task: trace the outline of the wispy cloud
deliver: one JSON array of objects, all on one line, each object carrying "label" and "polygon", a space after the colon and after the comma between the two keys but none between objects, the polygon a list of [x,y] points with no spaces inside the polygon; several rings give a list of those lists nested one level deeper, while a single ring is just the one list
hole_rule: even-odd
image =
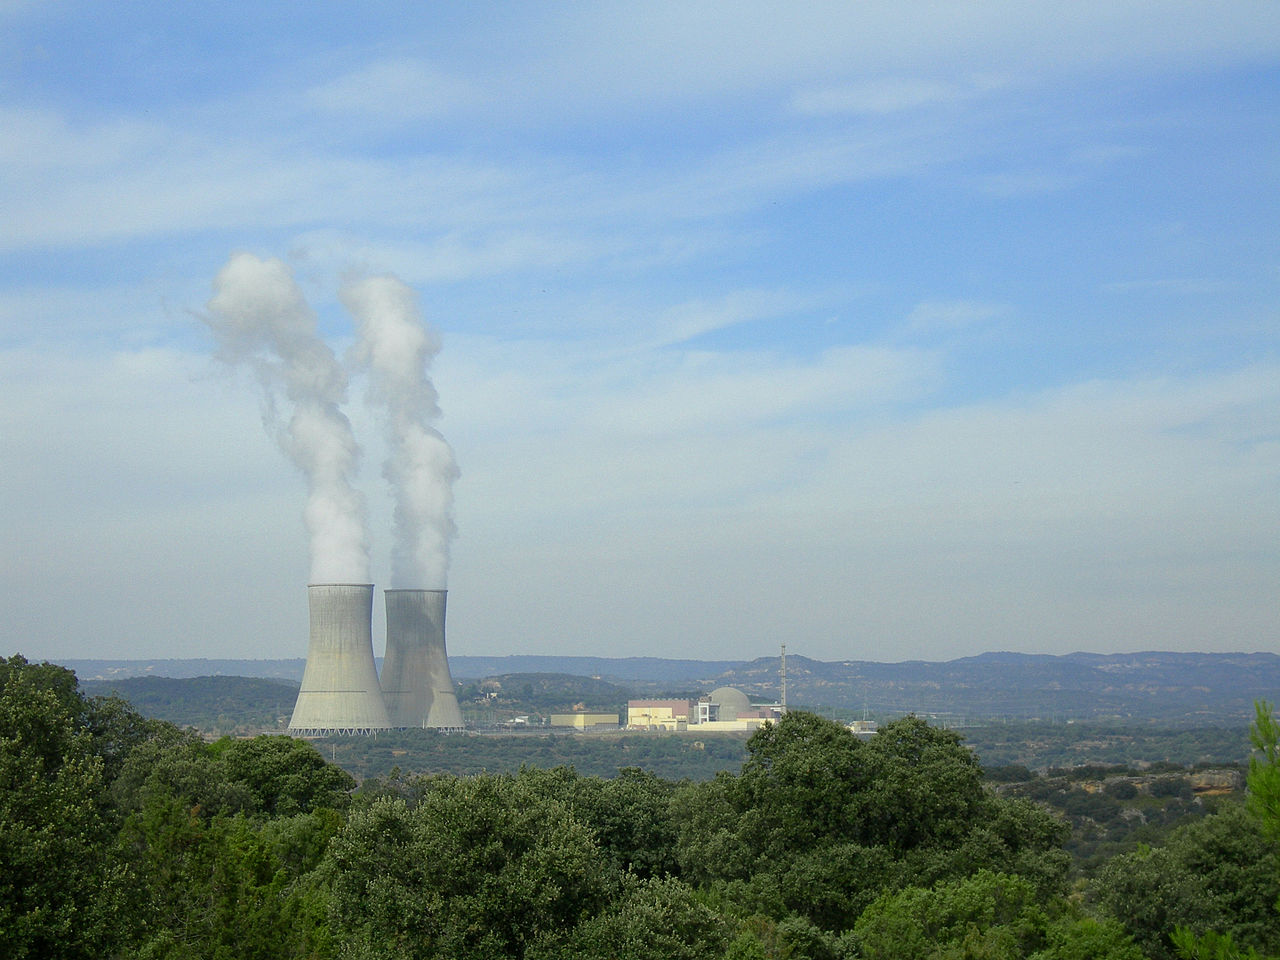
[{"label": "wispy cloud", "polygon": [[358,123],[370,120],[385,122],[408,122],[436,117],[474,106],[485,98],[475,84],[452,75],[428,62],[414,59],[391,59],[374,62],[314,87],[308,91],[308,98],[319,109],[344,116]]},{"label": "wispy cloud", "polygon": [[568,263],[588,264],[610,254],[610,244],[560,232],[552,224],[539,231],[493,225],[487,230],[479,226],[474,231],[446,230],[430,241],[407,239],[394,242],[377,240],[367,235],[331,230],[310,230],[298,234],[292,244],[292,255],[302,261],[334,271],[392,272],[410,282],[424,284],[444,284],[537,269],[552,269]]},{"label": "wispy cloud", "polygon": [[[832,654],[859,636],[898,637],[907,645],[877,649],[876,656],[917,656],[912,636],[939,643],[936,618],[945,610],[951,640],[930,648],[962,652],[975,636],[999,636],[1012,649],[1040,649],[1043,638],[1090,649],[1137,649],[1164,644],[1257,648],[1268,629],[1258,617],[1237,619],[1237,634],[1221,638],[1211,629],[1223,606],[1239,601],[1277,572],[1267,536],[1280,517],[1271,486],[1280,451],[1258,412],[1280,407],[1274,366],[1190,379],[1094,382],[990,403],[888,414],[879,404],[824,417],[842,376],[861,360],[826,358],[810,370],[780,371],[770,386],[783,395],[761,404],[752,374],[708,376],[655,398],[573,393],[564,404],[603,410],[551,446],[534,437],[473,451],[476,497],[487,505],[475,516],[464,568],[486,554],[536,556],[591,584],[613,573],[663,600],[669,617],[700,623],[708,649],[731,650],[711,640],[745,628],[747,643],[766,644],[782,630]],[[693,386],[758,413],[751,430],[705,430],[721,407],[712,399],[681,415]],[[586,639],[601,625],[593,603],[577,604],[557,636]],[[777,600],[754,625],[737,621],[741,596],[762,590]],[[609,603],[653,643],[663,626],[630,610],[630,591]],[[541,525],[567,509],[600,525],[562,530],[549,541]],[[497,451],[522,463],[524,481],[511,486],[487,462]],[[522,580],[512,603],[533,602],[549,579],[538,572]],[[1166,590],[1190,576],[1196,592],[1171,605]],[[501,614],[474,611],[478,631],[500,630]],[[770,420],[769,414],[799,408],[811,415]]]},{"label": "wispy cloud", "polygon": [[166,133],[157,125],[136,120],[122,120],[75,124],[56,112],[45,109],[0,106],[0,124],[7,134],[0,141],[0,163],[14,170],[52,167],[64,172],[126,163],[162,144]]},{"label": "wispy cloud", "polygon": [[1135,293],[1149,293],[1173,296],[1208,296],[1221,293],[1234,285],[1229,281],[1207,277],[1167,277],[1163,278],[1135,279],[1110,282],[1103,284],[1103,289],[1109,292],[1120,294]]},{"label": "wispy cloud", "polygon": [[824,298],[821,293],[800,294],[781,290],[748,289],[735,291],[717,299],[701,298],[679,304],[664,310],[653,320],[654,333],[652,340],[643,338],[641,342],[648,348],[668,346],[687,343],[707,334],[766,317],[775,318],[820,304]]},{"label": "wispy cloud", "polygon": [[[0,615],[20,634],[116,653],[170,651],[176,622],[208,624],[198,642],[295,655],[306,562],[297,480],[264,439],[250,389],[214,376],[196,312],[231,250],[289,259],[329,341],[340,351],[353,334],[336,292],[348,272],[395,273],[415,287],[445,346],[434,368],[445,432],[461,465],[450,632],[465,649],[671,651],[675,645],[731,656],[793,634],[815,655],[934,656],[983,648],[1263,645],[1274,640],[1277,420],[1272,240],[1256,212],[1275,204],[1275,145],[1258,136],[1274,111],[1264,79],[1280,58],[1280,5],[1088,0],[1062,9],[1023,4],[568,4],[386,20],[341,8],[311,18],[268,0],[253,37],[167,5],[135,14],[74,3],[0,5],[14,48],[43,54],[9,64],[0,96],[0,435],[7,456],[0,496],[12,550],[0,564]],[[376,476],[380,437],[357,400],[349,416],[368,453],[374,579],[383,582],[390,510]],[[182,611],[154,600],[187,589]]]},{"label": "wispy cloud", "polygon": [[856,81],[839,86],[813,87],[800,90],[793,96],[792,107],[801,113],[819,115],[852,114],[882,115],[936,105],[947,105],[971,98],[1000,86],[1000,81],[993,78],[980,78],[964,82],[944,81],[925,78],[891,77]]},{"label": "wispy cloud", "polygon": [[913,333],[948,332],[984,323],[1007,314],[1010,310],[1006,305],[960,300],[930,300],[916,305],[908,314],[906,320],[908,331]]}]

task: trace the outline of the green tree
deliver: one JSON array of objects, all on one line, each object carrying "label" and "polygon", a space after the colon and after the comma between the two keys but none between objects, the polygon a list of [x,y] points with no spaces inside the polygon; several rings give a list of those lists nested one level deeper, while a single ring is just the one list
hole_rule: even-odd
[{"label": "green tree", "polygon": [[722,957],[736,924],[705,903],[689,886],[674,878],[638,879],[628,876],[623,882],[622,889],[600,913],[581,922],[565,937],[547,936],[526,955],[530,960],[559,960],[565,956],[583,960],[648,960],[658,957],[668,960],[699,960]]},{"label": "green tree", "polygon": [[78,695],[74,674],[58,666],[30,664],[19,655],[0,661],[0,955],[11,958],[96,957],[108,952],[130,920],[124,913],[127,879],[111,857],[112,826],[106,801],[105,762],[92,735],[92,706]]},{"label": "green tree", "polygon": [[739,835],[760,856],[779,859],[791,852],[807,850],[832,841],[864,842],[877,828],[867,803],[883,771],[868,746],[841,726],[814,714],[793,711],[776,723],[764,725],[748,742],[748,758],[742,767],[735,804],[741,812]]},{"label": "green tree", "polygon": [[345,809],[356,785],[354,779],[340,768],[327,762],[312,745],[304,741],[282,736],[264,735],[246,740],[222,741],[221,760],[227,781],[242,785],[247,789],[252,812],[266,817],[285,816],[321,809]]},{"label": "green tree", "polygon": [[936,884],[932,888],[913,887],[879,898],[858,920],[853,933],[860,957],[870,960],[897,960],[908,957],[921,960],[1106,960],[1144,960],[1143,954],[1118,923],[1083,917],[1063,900],[1042,901],[1033,884],[1024,879],[982,869],[972,876]]},{"label": "green tree", "polygon": [[1108,796],[1118,800],[1131,800],[1138,795],[1138,790],[1136,785],[1130,781],[1126,780],[1115,780],[1106,784],[1104,791]]},{"label": "green tree", "polygon": [[1119,923],[1110,919],[1098,919],[1069,913],[1051,922],[1045,931],[1045,945],[1031,956],[1030,960],[1147,960],[1142,951]]},{"label": "green tree", "polygon": [[880,830],[875,839],[900,851],[923,845],[944,845],[957,843],[984,813],[989,799],[982,786],[982,772],[975,755],[965,748],[957,734],[930,726],[924,720],[911,716],[889,723],[867,742],[867,750],[875,759],[876,777],[866,804]]},{"label": "green tree", "polygon": [[1043,810],[1026,802],[1005,800],[984,790],[978,762],[953,733],[934,729],[914,716],[889,724],[865,743],[837,724],[811,714],[793,712],[752,735],[740,777],[723,773],[709,784],[687,785],[673,799],[679,833],[679,861],[685,876],[701,884],[714,884],[743,908],[779,919],[793,913],[830,932],[849,928],[867,905],[886,891],[967,875],[985,867],[1025,873],[1038,891],[1047,895],[1060,885],[1067,861],[1059,848],[1065,829]]},{"label": "green tree", "polygon": [[532,944],[574,926],[604,903],[603,862],[590,829],[571,814],[568,803],[546,797],[532,777],[482,775],[464,779],[442,776],[425,778],[416,785],[417,800],[412,809],[402,797],[384,796],[352,812],[344,829],[330,844],[325,867],[331,880],[333,896],[332,921],[335,944],[345,957],[450,958],[521,958]]},{"label": "green tree", "polygon": [[14,657],[0,662],[0,957],[11,958],[144,956],[154,958],[234,958],[242,960],[326,955],[328,895],[316,872],[328,843],[338,829],[352,778],[328,764],[308,745],[281,737],[210,745],[167,724],[142,718],[120,699],[81,697],[71,671]]},{"label": "green tree", "polygon": [[1280,879],[1275,868],[1273,846],[1263,834],[1259,822],[1241,807],[1233,804],[1206,818],[1175,830],[1163,846],[1116,857],[1100,871],[1092,887],[1095,897],[1109,913],[1121,921],[1148,954],[1159,960],[1177,956],[1170,935],[1179,925],[1199,934],[1212,930],[1231,935],[1240,944],[1263,950],[1280,949],[1280,925],[1276,925],[1273,908],[1280,891]]},{"label": "green tree", "polygon": [[1014,783],[1031,781],[1036,777],[1035,773],[1023,764],[1005,764],[984,767],[984,778],[991,783]]},{"label": "green tree", "polygon": [[[1255,719],[1249,736],[1256,751],[1250,759],[1248,809],[1255,817],[1260,830],[1269,843],[1270,850],[1260,854],[1262,869],[1277,873],[1277,844],[1280,840],[1280,724],[1269,701],[1255,701]],[[1189,925],[1179,925],[1170,937],[1180,956],[1193,960],[1266,960],[1255,947],[1276,951],[1280,949],[1280,925],[1274,915],[1260,909],[1256,897],[1250,897],[1246,905],[1247,915],[1245,929],[1234,924],[1198,933]],[[1280,896],[1274,902],[1275,909],[1280,911]]]},{"label": "green tree", "polygon": [[1209,931],[1197,937],[1189,928],[1179,927],[1172,933],[1172,940],[1180,955],[1188,960],[1270,960],[1251,947],[1238,946],[1230,934],[1220,934],[1214,931]]},{"label": "green tree", "polygon": [[88,698],[84,718],[85,726],[93,741],[95,753],[102,758],[105,783],[110,784],[115,782],[133,751],[154,738],[164,735],[173,729],[170,724],[143,716],[126,701],[114,696]]},{"label": "green tree", "polygon": [[137,951],[140,956],[168,960],[266,960],[314,956],[327,941],[326,919],[327,897],[313,875],[326,839],[336,831],[332,810],[271,821],[271,829],[244,815],[206,817],[178,797],[155,795],[127,820],[121,839],[134,865],[142,899],[137,911]]},{"label": "green tree", "polygon": [[114,800],[125,812],[141,809],[152,796],[171,796],[183,799],[205,817],[240,814],[266,819],[323,809],[345,809],[356,781],[339,767],[327,763],[311,744],[284,736],[265,735],[246,740],[222,739],[210,745],[193,733],[168,729],[135,748],[124,763],[113,789]]},{"label": "green tree", "polygon": [[853,930],[861,957],[871,960],[897,960],[907,957],[929,960],[957,957],[989,958],[993,960],[1019,960],[1042,946],[1048,920],[1038,905],[1032,885],[1023,880],[983,870],[971,877],[941,883],[931,888],[910,887],[877,900],[859,918]]},{"label": "green tree", "polygon": [[221,814],[243,813],[253,808],[253,800],[248,784],[230,782],[216,750],[193,732],[168,728],[135,748],[121,766],[120,773],[110,789],[114,804],[124,814],[136,813],[155,800],[175,798],[205,818]]},{"label": "green tree", "polygon": [[327,940],[328,893],[316,873],[328,844],[341,827],[340,809],[348,805],[353,779],[343,771],[326,763],[310,744],[277,735],[207,744],[193,735],[170,730],[138,746],[125,761],[113,793],[121,809],[127,813],[119,848],[136,875],[141,953],[169,960],[203,957],[253,960],[307,956],[323,950]]},{"label": "green tree", "polygon": [[676,785],[638,767],[621,768],[615,778],[581,777],[571,771],[557,785],[559,799],[570,799],[574,816],[590,827],[602,854],[614,870],[633,874],[639,878],[660,877],[678,873],[675,852],[676,829],[670,808]]},{"label": "green tree", "polygon": [[1280,722],[1276,718],[1273,706],[1268,701],[1258,701],[1255,705],[1255,720],[1251,730],[1251,741],[1256,751],[1250,759],[1250,769],[1248,780],[1250,810],[1258,817],[1265,833],[1273,840],[1280,841]]}]

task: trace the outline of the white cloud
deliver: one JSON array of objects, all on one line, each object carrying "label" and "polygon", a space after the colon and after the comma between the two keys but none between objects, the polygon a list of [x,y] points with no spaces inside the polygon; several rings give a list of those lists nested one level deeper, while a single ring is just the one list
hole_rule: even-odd
[{"label": "white cloud", "polygon": [[924,333],[936,331],[952,331],[985,323],[1008,313],[1009,308],[1005,305],[963,300],[931,300],[919,303],[909,313],[906,319],[908,329],[913,332]]},{"label": "white cloud", "polygon": [[[468,653],[526,649],[741,655],[801,637],[812,655],[891,656],[899,647],[857,648],[869,636],[930,656],[989,647],[1259,646],[1274,608],[1276,368],[1245,363],[1275,352],[1262,265],[1247,216],[1268,185],[1232,182],[1204,137],[1206,108],[1177,102],[1205,70],[1204,103],[1230,103],[1280,51],[1278,5],[1118,2],[1052,8],[1013,4],[573,5],[470,18],[388,39],[340,36],[320,18],[268,64],[232,40],[184,73],[164,42],[139,47],[142,68],[175,84],[52,82],[65,51],[6,86],[0,112],[0,254],[0,428],[6,455],[0,494],[12,551],[1,566],[8,622],[49,640],[143,655],[217,637],[228,652],[299,654],[306,568],[302,485],[262,432],[250,385],[210,379],[202,358],[171,347],[197,339],[185,308],[205,302],[213,272],[232,248],[292,257],[332,339],[349,335],[332,293],[343,271],[394,272],[417,286],[446,343],[437,368],[445,432],[461,462],[451,642]],[[1020,339],[1000,364],[1066,385],[1101,368],[1197,370],[1210,356],[1218,372],[1007,391],[998,372],[974,368],[975,343],[1009,317],[1044,317],[1046,342],[1074,345],[1060,357]],[[1097,293],[1215,294],[1212,316],[1123,317],[1123,299]],[[356,403],[374,531],[389,529],[375,431]],[[1161,201],[1190,167],[1219,193],[1177,207],[1179,236],[1141,226],[1170,221]],[[1271,157],[1249,139],[1222,136],[1239,171]],[[154,35],[201,44],[182,15],[159,12]],[[1185,330],[1210,324],[1234,338],[1197,352]],[[1263,108],[1244,95],[1225,134],[1245,132]],[[948,395],[944,370],[992,399],[974,405]],[[1128,351],[1117,359],[1086,338],[1102,328]],[[101,19],[103,50],[124,34],[110,14]],[[317,81],[317,63],[363,66]],[[1104,237],[1112,217],[1133,236]]]},{"label": "white cloud", "polygon": [[[1280,370],[1268,364],[1196,377],[1086,383],[977,405],[915,411],[936,376],[936,356],[850,345],[804,360],[752,353],[718,355],[670,346],[629,356],[561,343],[515,343],[447,335],[435,378],[446,414],[440,426],[459,454],[458,540],[451,586],[451,644],[455,652],[589,651],[608,638],[619,656],[684,648],[708,657],[768,654],[783,637],[799,652],[821,657],[942,657],[989,646],[1018,649],[1259,648],[1270,634],[1261,599],[1279,576],[1270,539],[1280,519],[1274,488],[1280,457],[1273,426],[1280,414]],[[0,433],[12,458],[0,491],[12,552],[1,570],[15,630],[45,644],[33,654],[159,654],[169,649],[151,638],[180,635],[187,654],[300,655],[306,560],[301,484],[263,435],[249,385],[212,377],[206,360],[165,349],[99,355],[3,354]],[[376,523],[387,515],[374,469],[365,470]],[[353,416],[371,463],[380,457],[367,417]],[[887,646],[859,647],[871,635]]]},{"label": "white cloud", "polygon": [[6,460],[0,491],[6,549],[0,571],[12,647],[37,655],[260,656],[265,648],[292,656],[289,609],[291,595],[279,582],[306,578],[306,543],[301,520],[302,486],[265,436],[251,390],[213,375],[210,360],[160,348],[102,353],[55,352],[51,349],[0,352],[0,437]]},{"label": "white cloud", "polygon": [[0,187],[0,199],[7,203],[13,227],[0,236],[0,250],[94,245],[113,240],[201,234],[217,229],[268,230],[336,221],[357,223],[379,221],[388,226],[429,225],[450,226],[494,220],[502,209],[501,200],[524,175],[516,171],[425,154],[406,161],[300,152],[276,143],[218,138],[172,130],[162,148],[135,152],[122,161],[71,170],[50,170],[26,175]]},{"label": "white cloud", "polygon": [[430,63],[413,59],[389,59],[371,63],[359,69],[314,87],[308,93],[309,98],[319,109],[349,116],[357,122],[372,120],[379,121],[408,122],[432,118],[473,106],[483,98],[474,84],[452,76]]},{"label": "white cloud", "polygon": [[177,298],[183,293],[204,294],[208,283],[179,292],[175,285],[155,280],[143,282],[98,284],[85,281],[76,286],[58,286],[0,287],[0,337],[10,343],[19,343],[38,348],[66,345],[68,340],[109,342],[137,346],[164,340],[174,330],[175,314],[183,325],[187,318]]},{"label": "white cloud", "polygon": [[411,239],[393,242],[332,230],[303,231],[292,243],[292,255],[303,262],[327,268],[332,272],[392,273],[414,284],[438,285],[536,269],[554,268],[569,263],[584,264],[610,254],[610,245],[605,242],[589,243],[585,237],[563,232],[553,224],[540,230],[512,228],[495,225],[489,230],[479,226],[475,231],[446,230],[430,241]]},{"label": "white cloud", "polygon": [[[6,494],[25,498],[26,509],[15,512],[31,522],[36,515],[78,510],[139,516],[158,500],[187,503],[196,508],[204,497],[215,499],[264,479],[254,472],[267,464],[272,478],[288,471],[276,468],[252,392],[218,373],[209,359],[159,347],[104,352],[67,350],[48,345],[0,352],[4,389],[0,428],[13,459],[6,473]],[[262,447],[256,456],[241,450],[229,463],[226,449],[235,446]]]},{"label": "white cloud", "polygon": [[[242,95],[234,112],[76,123],[49,109],[8,106],[0,117],[8,135],[0,151],[1,196],[13,225],[0,240],[3,250],[79,245],[218,229],[261,230],[378,223],[381,229],[441,231],[423,279],[481,275],[511,262],[546,265],[555,250],[615,250],[618,255],[653,259],[687,244],[692,233],[674,233],[672,219],[687,226],[833,185],[918,173],[988,148],[954,116],[909,124],[901,117],[860,133],[844,130],[774,133],[724,145],[669,167],[646,156],[630,167],[593,166],[588,157],[568,160],[422,145],[406,156],[378,156],[356,137],[335,141],[309,119],[280,112],[298,93],[286,88]],[[810,112],[869,111],[886,120],[914,104],[960,103],[996,82],[973,74],[971,61],[924,77],[917,70],[941,50],[970,45],[1016,51],[1025,31],[1076,59],[1080,52],[1063,38],[1138,19],[1136,7],[1097,9],[1067,17],[992,9],[965,16],[939,6],[923,19],[889,6],[851,9],[838,6],[781,14],[763,7],[741,15],[708,10],[626,13],[625,30],[616,11],[574,11],[567,24],[551,18],[523,46],[529,59],[507,67],[479,62],[445,68],[421,59],[388,57],[309,90],[314,106],[373,122],[421,119],[459,110],[475,131],[491,123],[550,122],[574,100],[599,99],[613,110],[660,87],[693,99],[741,86],[798,89],[796,104]],[[1081,167],[1134,151],[1130,144],[1076,145],[1065,166],[1027,164],[974,177],[980,189],[1006,197],[1056,190],[1081,182]],[[1199,36],[1171,30],[1167,39],[1149,25],[1124,47],[1252,49],[1258,38],[1240,36],[1239,27],[1179,6],[1179,16],[1208,20]],[[614,237],[661,219],[669,219],[661,234]],[[501,103],[485,105],[478,89],[503,88]],[[661,47],[688,52],[677,64],[654,54]],[[504,119],[486,111],[502,109],[518,114]],[[768,44],[744,41],[767,34]]]},{"label": "white cloud", "polygon": [[0,141],[0,163],[15,171],[54,167],[63,171],[114,165],[131,161],[141,153],[157,147],[161,142],[164,132],[155,125],[135,120],[119,120],[76,125],[50,110],[0,105],[0,127],[6,131]]},{"label": "white cloud", "polygon": [[837,86],[809,87],[799,91],[793,96],[792,107],[801,113],[818,115],[851,114],[881,115],[929,106],[952,104],[998,87],[1000,82],[991,78],[982,78],[964,83],[918,78],[887,78],[860,80]]},{"label": "white cloud", "polygon": [[[885,403],[914,398],[937,378],[937,359],[927,353],[882,348],[852,346],[827,350],[815,360],[789,360],[767,354],[726,354],[686,352],[671,363],[652,366],[634,391],[611,404],[592,403],[590,416],[600,429],[640,435],[714,431],[728,428],[737,433],[782,420],[820,418]],[[621,372],[606,370],[604,376],[610,383],[631,382],[629,364]]]},{"label": "white cloud", "polygon": [[767,318],[775,318],[819,305],[823,302],[824,295],[820,293],[802,294],[780,290],[749,289],[735,291],[716,299],[702,298],[677,304],[662,311],[652,322],[655,329],[652,340],[647,340],[642,332],[637,338],[651,348],[685,343],[707,334],[752,321]]},{"label": "white cloud", "polygon": [[1203,297],[1221,294],[1231,288],[1233,284],[1225,280],[1206,277],[1167,277],[1163,278],[1137,279],[1108,282],[1102,288],[1108,292],[1124,294],[1135,293],[1153,293],[1175,297],[1190,296]]},{"label": "white cloud", "polygon": [[1080,185],[1085,180],[1081,173],[1056,168],[1040,170],[1011,170],[994,173],[976,178],[974,184],[978,191],[999,198],[1021,198],[1065,191]]},{"label": "white cloud", "polygon": [[[480,512],[464,511],[455,585],[465,632],[496,651],[518,648],[522,637],[507,627],[514,609],[552,608],[520,619],[522,635],[545,638],[543,649],[590,649],[597,638],[629,631],[628,655],[670,644],[672,635],[703,657],[767,654],[782,638],[813,656],[885,659],[958,655],[973,649],[1264,649],[1273,635],[1260,603],[1280,574],[1269,542],[1280,516],[1273,488],[1280,452],[1267,419],[1280,411],[1275,367],[1260,367],[1189,380],[1094,383],[996,403],[887,418],[873,409],[834,421],[770,424],[739,432],[678,432],[618,441],[573,426],[552,445],[513,437],[500,464],[482,456],[464,474],[462,503],[472,496]],[[497,570],[507,571],[511,606],[475,610],[464,597]],[[499,474],[520,478],[511,488],[493,485]],[[874,650],[858,645],[876,636]]]},{"label": "white cloud", "polygon": [[1280,14],[1274,6],[1243,1],[1210,7],[1187,0],[1151,4],[1127,0],[1120,2],[1082,2],[1063,9],[1009,2],[958,5],[942,2],[920,4],[824,2],[782,6],[760,2],[732,4],[649,3],[642,7],[576,7],[527,31],[526,60],[518,63],[524,84],[512,84],[513,98],[527,110],[526,90],[550,91],[559,110],[589,108],[592,103],[638,107],[677,100],[738,97],[777,86],[830,86],[831,77],[842,77],[853,87],[885,77],[917,77],[925,69],[940,82],[971,76],[977,63],[989,74],[1007,77],[1130,70],[1137,63],[1147,70],[1207,68],[1223,61],[1274,55],[1280,46]]}]

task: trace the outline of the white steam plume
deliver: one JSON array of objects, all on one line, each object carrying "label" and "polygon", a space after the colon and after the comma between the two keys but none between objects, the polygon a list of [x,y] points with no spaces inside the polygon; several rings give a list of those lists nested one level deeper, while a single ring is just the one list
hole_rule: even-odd
[{"label": "white steam plume", "polygon": [[370,393],[372,401],[385,409],[389,446],[383,473],[392,488],[395,501],[395,537],[392,555],[392,586],[399,588],[446,588],[451,542],[456,532],[453,517],[453,483],[459,475],[452,449],[433,425],[440,415],[438,396],[428,374],[430,362],[440,349],[439,338],[424,324],[413,289],[392,276],[366,278],[345,284],[339,295],[358,324],[359,340],[356,360],[370,370]]},{"label": "white steam plume", "polygon": [[[307,479],[308,493],[304,516],[310,534],[312,582],[369,582],[369,562],[364,499],[351,483],[360,454],[349,421],[340,408],[346,397],[347,378],[329,346],[316,333],[316,319],[286,265],[278,259],[262,260],[246,252],[233,255],[217,276],[204,319],[218,340],[221,359],[253,367],[263,388],[265,426]],[[288,424],[282,422],[277,406],[281,392],[292,407]]]}]

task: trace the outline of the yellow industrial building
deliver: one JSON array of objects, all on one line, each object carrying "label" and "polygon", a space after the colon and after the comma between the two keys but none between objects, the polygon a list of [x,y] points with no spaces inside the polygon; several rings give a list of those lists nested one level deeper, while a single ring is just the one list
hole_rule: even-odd
[{"label": "yellow industrial building", "polygon": [[619,714],[576,712],[568,714],[551,714],[550,719],[550,727],[570,728],[580,731],[598,728],[611,728],[616,730],[619,726]]},{"label": "yellow industrial building", "polygon": [[730,732],[751,731],[780,716],[783,711],[779,704],[751,705],[746,695],[735,688],[721,687],[696,700],[632,700],[628,702],[627,730],[666,731],[682,731],[692,727],[705,732]]},{"label": "yellow industrial building", "polygon": [[684,730],[689,726],[691,711],[691,700],[629,700],[627,708],[627,728],[635,730]]}]

